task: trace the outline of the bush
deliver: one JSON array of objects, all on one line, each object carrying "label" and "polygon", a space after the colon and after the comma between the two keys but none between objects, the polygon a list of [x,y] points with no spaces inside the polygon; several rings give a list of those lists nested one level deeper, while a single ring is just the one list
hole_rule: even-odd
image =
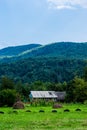
[{"label": "bush", "polygon": [[7,105],[8,106],[12,106],[14,103],[17,97],[17,92],[15,90],[9,89],[5,89],[1,91],[0,94],[0,105],[2,106]]},{"label": "bush", "polygon": [[84,105],[87,105],[87,100],[85,100],[84,103]]}]

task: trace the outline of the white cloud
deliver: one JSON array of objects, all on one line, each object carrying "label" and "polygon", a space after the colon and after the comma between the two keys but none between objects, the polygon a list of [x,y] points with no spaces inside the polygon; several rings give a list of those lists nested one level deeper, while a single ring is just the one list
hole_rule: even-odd
[{"label": "white cloud", "polygon": [[74,9],[78,7],[85,8],[87,8],[87,0],[47,0],[49,4],[50,8],[63,9]]}]

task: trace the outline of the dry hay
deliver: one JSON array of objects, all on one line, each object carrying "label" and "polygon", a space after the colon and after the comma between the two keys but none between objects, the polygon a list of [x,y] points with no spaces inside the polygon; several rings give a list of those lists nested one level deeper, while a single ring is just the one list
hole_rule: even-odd
[{"label": "dry hay", "polygon": [[18,100],[15,104],[14,102],[13,109],[24,109],[24,105],[23,102],[19,101]]},{"label": "dry hay", "polygon": [[62,108],[62,105],[57,103],[56,102],[53,106],[54,109],[61,108]]}]

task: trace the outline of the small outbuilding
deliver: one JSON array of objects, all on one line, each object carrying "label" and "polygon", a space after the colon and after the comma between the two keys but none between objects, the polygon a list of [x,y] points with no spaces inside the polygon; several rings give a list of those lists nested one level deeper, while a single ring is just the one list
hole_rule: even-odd
[{"label": "small outbuilding", "polygon": [[55,92],[55,94],[57,97],[57,101],[64,101],[66,96],[66,92],[64,91],[62,92]]}]

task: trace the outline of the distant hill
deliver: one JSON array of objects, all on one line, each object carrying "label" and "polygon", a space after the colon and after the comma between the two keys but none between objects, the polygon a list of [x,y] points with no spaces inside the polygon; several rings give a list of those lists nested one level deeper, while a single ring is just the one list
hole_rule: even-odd
[{"label": "distant hill", "polygon": [[38,44],[27,44],[29,45],[24,45],[11,47],[8,47],[0,50],[0,56],[15,56],[23,52],[40,46],[42,45]]},{"label": "distant hill", "polygon": [[59,82],[68,81],[72,79],[77,75],[82,77],[83,75],[84,68],[87,66],[87,43],[81,43],[63,42],[58,42],[60,43],[55,43],[46,45],[34,44],[27,45],[7,48],[0,50],[0,77],[4,75],[6,75],[12,78],[16,81],[23,80],[21,81],[26,83],[28,82],[30,83],[39,80],[46,82]]},{"label": "distant hill", "polygon": [[65,58],[69,58],[82,59],[86,59],[87,57],[87,43],[78,43],[64,42],[59,42],[61,43],[56,43],[50,44],[43,46],[40,47],[36,49],[35,48],[31,51],[26,53],[20,54],[20,57],[43,57],[41,56],[46,57],[52,57]]},{"label": "distant hill", "polygon": [[80,43],[64,42],[60,42],[58,43],[59,42],[55,43],[46,45],[34,44],[32,44],[24,46],[20,46],[7,48],[0,50],[0,59],[5,61],[5,58],[7,62],[7,59],[16,60],[23,59],[31,57],[35,58],[36,57],[56,57],[62,59],[60,58],[79,59],[87,59],[87,43]]}]

